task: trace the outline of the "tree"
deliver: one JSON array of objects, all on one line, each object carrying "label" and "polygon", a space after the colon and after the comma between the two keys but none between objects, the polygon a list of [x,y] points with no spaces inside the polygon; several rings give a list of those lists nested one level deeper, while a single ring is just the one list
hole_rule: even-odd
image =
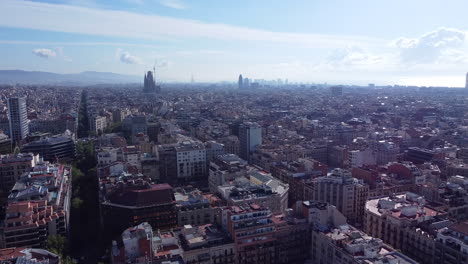
[{"label": "tree", "polygon": [[115,133],[122,132],[122,122],[114,122],[116,123],[112,123],[109,127],[106,128],[104,132],[107,133]]},{"label": "tree", "polygon": [[103,255],[105,251],[99,228],[99,189],[96,168],[97,161],[95,156],[94,145],[93,141],[79,141],[76,145],[77,158],[76,158],[72,168],[73,186],[72,184],[73,191],[70,222],[71,244],[72,256],[76,258],[80,258],[87,263],[97,263],[97,257]]},{"label": "tree", "polygon": [[21,152],[19,147],[17,144],[14,149],[14,154],[16,155],[20,153]]},{"label": "tree", "polygon": [[82,177],[83,177],[83,173],[77,168],[73,166],[72,169],[72,175],[73,179],[78,179]]},{"label": "tree", "polygon": [[77,198],[73,198],[72,203],[72,208],[76,209],[80,209],[83,204],[83,200],[79,198],[75,197]]},{"label": "tree", "polygon": [[94,155],[94,146],[93,142],[89,141],[87,142],[80,142],[76,144],[77,159],[76,160],[75,164],[76,168],[80,170],[86,175],[88,171],[96,166],[96,159]]},{"label": "tree", "polygon": [[81,138],[88,137],[89,129],[89,119],[87,113],[87,93],[85,90],[82,92],[80,106],[78,117],[78,137]]},{"label": "tree", "polygon": [[68,242],[66,238],[62,236],[58,235],[49,235],[47,241],[47,249],[52,252],[62,257],[68,254]]},{"label": "tree", "polygon": [[48,237],[47,244],[47,250],[48,250],[58,255],[61,259],[61,263],[66,264],[76,264],[76,260],[75,262],[68,254],[69,252],[68,241],[65,237],[58,235],[51,235]]},{"label": "tree", "polygon": [[77,262],[73,260],[70,256],[67,256],[62,258],[62,262],[60,263],[65,264],[76,264]]}]

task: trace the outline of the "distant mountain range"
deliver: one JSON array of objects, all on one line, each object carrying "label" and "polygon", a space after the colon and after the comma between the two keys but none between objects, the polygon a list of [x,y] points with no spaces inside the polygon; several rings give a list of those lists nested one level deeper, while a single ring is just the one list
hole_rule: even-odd
[{"label": "distant mountain range", "polygon": [[83,85],[106,84],[139,83],[143,81],[143,77],[129,75],[125,75],[108,72],[101,72],[87,71],[75,74],[61,74],[48,72],[15,70],[0,70],[0,84],[40,84],[63,85]]}]

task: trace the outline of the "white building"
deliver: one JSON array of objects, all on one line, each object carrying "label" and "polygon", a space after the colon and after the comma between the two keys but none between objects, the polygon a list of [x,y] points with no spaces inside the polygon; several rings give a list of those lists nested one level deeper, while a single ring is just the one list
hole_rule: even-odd
[{"label": "white building", "polygon": [[206,155],[206,159],[208,162],[221,155],[225,154],[224,145],[215,141],[209,141],[205,143]]},{"label": "white building", "polygon": [[94,132],[97,134],[102,133],[107,126],[107,124],[106,117],[102,116],[92,116],[89,121],[90,123],[90,131]]},{"label": "white building", "polygon": [[135,166],[136,167],[141,171],[141,152],[134,146],[128,146],[123,149],[123,155],[124,161],[125,161],[130,164]]},{"label": "white building", "polygon": [[362,166],[367,165],[374,165],[376,164],[376,160],[374,155],[371,149],[367,149],[363,150],[355,150],[349,151],[349,163],[352,169],[353,168],[362,167]]},{"label": "white building", "polygon": [[362,181],[352,177],[349,171],[341,169],[335,169],[325,177],[319,177],[312,180],[313,186],[312,199],[316,201],[329,203],[336,206],[339,211],[352,223],[357,224],[361,224],[364,214],[365,204],[368,196],[369,186]]},{"label": "white building", "polygon": [[186,178],[184,179],[193,178],[201,178],[206,176],[206,172],[207,168],[206,164],[206,152],[205,147],[202,142],[193,140],[184,140],[178,144],[175,148],[177,157],[177,178]]},{"label": "white building", "polygon": [[227,154],[218,156],[211,161],[209,165],[209,174],[208,179],[210,191],[214,193],[217,192],[217,187],[226,184],[226,182],[231,181],[237,178],[246,176],[250,168],[247,162],[234,154]]},{"label": "white building", "polygon": [[257,123],[248,122],[240,125],[239,130],[240,152],[240,156],[245,160],[250,161],[250,155],[256,148],[258,146],[262,144],[262,128]]},{"label": "white building", "polygon": [[384,165],[390,162],[394,162],[397,161],[397,157],[400,151],[400,148],[394,143],[389,141],[381,140],[382,141],[377,141],[373,146],[373,153],[375,157],[377,166],[378,165]]},{"label": "white building", "polygon": [[98,166],[103,166],[111,164],[117,161],[118,161],[118,152],[121,150],[118,148],[112,148],[104,147],[106,148],[101,148],[97,153],[97,160]]},{"label": "white building", "polygon": [[237,178],[229,184],[226,184],[222,186],[218,186],[217,191],[220,195],[227,203],[230,206],[242,206],[254,203],[270,209],[274,213],[285,213],[288,206],[288,201],[289,185],[275,179],[269,174],[259,171],[253,170],[248,173],[249,177],[248,178],[244,177]]},{"label": "white building", "polygon": [[153,245],[152,241],[153,235],[152,227],[147,223],[145,222],[133,228],[129,228],[123,232],[122,236],[122,240],[124,245],[125,254],[128,260],[133,260],[141,256],[140,249],[140,245],[142,240],[146,240],[149,245],[151,250],[147,253],[149,258],[153,256]]},{"label": "white building", "polygon": [[15,143],[19,142],[25,138],[29,133],[29,121],[27,117],[26,98],[9,98],[7,102],[8,110],[8,114],[10,133],[10,137],[13,141]]}]

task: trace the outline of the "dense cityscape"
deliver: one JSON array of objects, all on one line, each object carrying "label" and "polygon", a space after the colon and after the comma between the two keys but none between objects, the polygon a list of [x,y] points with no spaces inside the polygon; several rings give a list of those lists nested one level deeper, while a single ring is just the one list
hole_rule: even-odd
[{"label": "dense cityscape", "polygon": [[251,80],[240,75],[236,82],[217,84],[158,84],[155,72],[147,71],[141,85],[119,86],[79,87],[36,85],[5,85],[1,87],[1,133],[0,186],[2,202],[0,252],[2,263],[394,263],[466,263],[468,227],[468,126],[467,88],[379,86],[371,84],[365,87],[293,84],[280,80],[271,81]]},{"label": "dense cityscape", "polygon": [[0,264],[468,264],[468,28],[465,20],[468,1],[408,0],[377,1],[361,0],[228,0],[0,0]]}]

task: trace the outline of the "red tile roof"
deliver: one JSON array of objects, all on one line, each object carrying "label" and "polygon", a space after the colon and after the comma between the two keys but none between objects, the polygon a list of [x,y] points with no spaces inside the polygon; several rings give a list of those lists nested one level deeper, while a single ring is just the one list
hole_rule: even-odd
[{"label": "red tile roof", "polygon": [[159,184],[157,185],[153,185],[149,188],[129,190],[124,190],[121,192],[116,192],[112,194],[108,199],[113,203],[130,206],[147,206],[174,203],[173,195],[173,191],[171,186],[167,184]]},{"label": "red tile roof", "polygon": [[0,249],[0,261],[2,261],[11,260],[19,257],[25,255],[19,251],[21,251],[25,248],[7,248],[5,249]]},{"label": "red tile roof", "polygon": [[454,224],[450,226],[449,225],[449,230],[450,229],[457,232],[461,233],[465,235],[468,235],[468,222],[461,222],[459,223]]}]

